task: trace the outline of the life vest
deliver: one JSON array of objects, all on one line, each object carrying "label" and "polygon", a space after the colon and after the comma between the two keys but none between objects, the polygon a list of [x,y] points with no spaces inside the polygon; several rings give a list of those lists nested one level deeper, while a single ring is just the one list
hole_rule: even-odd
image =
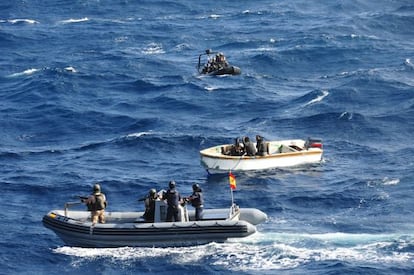
[{"label": "life vest", "polygon": [[181,199],[179,192],[174,189],[172,191],[171,189],[166,192],[165,197],[167,201],[168,206],[173,208],[177,208]]},{"label": "life vest", "polygon": [[202,192],[194,192],[191,197],[192,198],[191,201],[191,205],[196,208],[198,207],[202,207],[204,203],[204,201]]},{"label": "life vest", "polygon": [[105,209],[107,205],[107,203],[103,194],[97,194],[92,196],[94,196],[94,202],[92,201],[87,204],[88,211],[96,211]]}]

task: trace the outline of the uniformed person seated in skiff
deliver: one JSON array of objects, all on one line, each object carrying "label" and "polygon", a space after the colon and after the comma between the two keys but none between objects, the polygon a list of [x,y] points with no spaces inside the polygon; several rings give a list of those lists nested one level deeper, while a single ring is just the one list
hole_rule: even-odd
[{"label": "uniformed person seated in skiff", "polygon": [[91,211],[91,217],[93,226],[94,225],[98,222],[101,223],[105,223],[105,209],[107,206],[107,202],[106,197],[104,193],[101,193],[101,188],[100,186],[97,182],[93,187],[93,193],[85,199],[82,199],[82,203],[83,202],[87,205],[88,211]]}]

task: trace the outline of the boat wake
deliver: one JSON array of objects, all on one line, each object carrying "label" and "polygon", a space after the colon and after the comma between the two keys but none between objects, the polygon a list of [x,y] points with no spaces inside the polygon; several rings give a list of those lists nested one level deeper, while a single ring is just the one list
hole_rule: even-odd
[{"label": "boat wake", "polygon": [[69,247],[65,246],[54,249],[54,253],[75,256],[72,265],[81,265],[99,258],[111,258],[112,260],[123,261],[127,264],[131,261],[139,261],[147,259],[168,257],[173,264],[201,265],[208,259],[215,267],[222,267],[227,270],[248,272],[290,269],[312,262],[335,261],[358,263],[368,265],[393,266],[397,264],[402,267],[411,265],[414,260],[414,234],[359,234],[337,233],[314,234],[278,233],[257,233],[249,237],[239,240],[234,239],[224,243],[212,243],[200,246],[196,249],[192,247],[154,248],[130,248],[132,247],[94,249]]}]

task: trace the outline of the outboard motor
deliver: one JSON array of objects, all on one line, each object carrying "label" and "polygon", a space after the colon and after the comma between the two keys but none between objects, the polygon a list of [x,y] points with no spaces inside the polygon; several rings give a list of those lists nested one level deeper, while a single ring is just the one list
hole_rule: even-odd
[{"label": "outboard motor", "polygon": [[322,144],[322,140],[320,139],[316,139],[308,138],[306,141],[304,146],[306,150],[310,148],[318,148],[322,149],[323,145]]},{"label": "outboard motor", "polygon": [[167,209],[167,203],[164,201],[160,200],[156,200],[155,203],[155,204],[154,223],[160,222],[164,222],[166,221]]}]

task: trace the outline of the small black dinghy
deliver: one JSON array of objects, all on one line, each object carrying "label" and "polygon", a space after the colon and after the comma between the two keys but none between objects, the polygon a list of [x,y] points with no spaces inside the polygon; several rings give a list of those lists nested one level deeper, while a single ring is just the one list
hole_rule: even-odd
[{"label": "small black dinghy", "polygon": [[[209,48],[204,53],[199,55],[198,65],[197,69],[200,74],[209,75],[237,75],[241,74],[241,70],[239,67],[231,65],[228,63],[223,53],[219,52],[212,52]],[[207,60],[205,62],[202,66],[202,56],[206,56]]]},{"label": "small black dinghy", "polygon": [[158,199],[155,204],[155,211],[154,222],[146,222],[143,218],[144,212],[106,212],[106,223],[92,224],[90,211],[69,211],[69,206],[80,203],[66,203],[64,210],[52,210],[43,217],[43,223],[46,228],[50,229],[69,246],[86,247],[121,247],[125,246],[138,247],[159,247],[182,246],[205,244],[211,242],[223,242],[230,238],[241,238],[246,237],[256,232],[256,225],[263,222],[267,219],[267,215],[258,209],[250,208],[240,208],[234,204],[228,209],[205,209],[202,220],[195,221],[195,211],[188,211],[186,205],[180,206],[178,222],[166,222],[166,203]]}]

